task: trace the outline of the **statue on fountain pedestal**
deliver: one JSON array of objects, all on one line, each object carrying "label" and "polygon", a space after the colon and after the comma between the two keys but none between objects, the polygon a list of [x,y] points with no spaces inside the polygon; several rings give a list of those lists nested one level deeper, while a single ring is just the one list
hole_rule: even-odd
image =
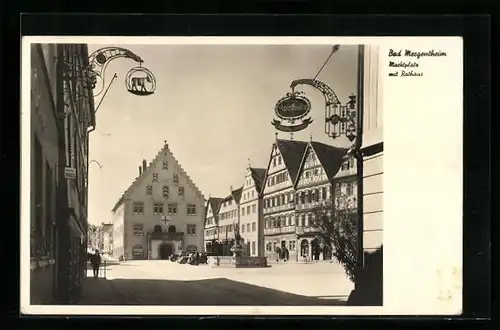
[{"label": "statue on fountain pedestal", "polygon": [[235,235],[235,242],[234,246],[230,249],[233,253],[233,257],[237,257],[241,256],[243,249],[240,242],[241,242],[241,236],[239,232],[239,228],[238,224],[233,224],[233,228]]}]

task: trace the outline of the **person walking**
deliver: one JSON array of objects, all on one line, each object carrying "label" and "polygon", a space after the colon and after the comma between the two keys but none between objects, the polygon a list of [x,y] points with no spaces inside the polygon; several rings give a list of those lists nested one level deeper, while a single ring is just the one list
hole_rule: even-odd
[{"label": "person walking", "polygon": [[92,257],[91,261],[93,269],[93,274],[95,279],[97,279],[99,274],[99,270],[101,263],[101,258],[100,254],[98,250],[96,250],[94,255]]}]

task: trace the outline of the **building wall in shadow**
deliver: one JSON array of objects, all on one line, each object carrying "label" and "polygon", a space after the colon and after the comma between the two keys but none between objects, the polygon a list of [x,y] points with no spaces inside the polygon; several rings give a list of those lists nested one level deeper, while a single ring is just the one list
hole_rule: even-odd
[{"label": "building wall in shadow", "polygon": [[346,304],[353,306],[383,306],[383,246],[372,253],[365,253],[364,262],[364,266],[356,276],[356,288],[351,293]]}]

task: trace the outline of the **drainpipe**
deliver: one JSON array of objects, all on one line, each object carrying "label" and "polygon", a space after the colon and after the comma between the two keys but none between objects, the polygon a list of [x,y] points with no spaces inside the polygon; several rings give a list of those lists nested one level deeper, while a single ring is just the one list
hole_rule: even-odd
[{"label": "drainpipe", "polygon": [[[364,267],[363,242],[363,226],[364,228],[363,215],[363,156],[361,151],[363,139],[363,128],[364,106],[364,57],[365,45],[358,45],[358,71],[357,102],[357,133],[355,143],[354,155],[356,160],[357,170],[357,234],[357,269],[361,269]],[[357,284],[360,281],[356,281]]]}]

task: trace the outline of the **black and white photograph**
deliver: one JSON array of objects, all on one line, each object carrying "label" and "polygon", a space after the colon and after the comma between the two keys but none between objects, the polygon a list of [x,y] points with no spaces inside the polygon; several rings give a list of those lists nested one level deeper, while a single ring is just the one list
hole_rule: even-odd
[{"label": "black and white photograph", "polygon": [[[56,307],[67,307],[93,314],[116,305],[141,309],[165,307],[211,308],[221,315],[226,307],[239,314],[287,312],[359,314],[362,307],[371,307],[378,311],[400,307],[402,296],[391,298],[402,285],[416,287],[427,282],[440,301],[456,300],[444,310],[460,306],[461,275],[461,226],[459,198],[442,193],[461,185],[461,137],[455,140],[455,133],[462,125],[452,117],[448,128],[450,145],[440,156],[432,149],[425,155],[420,154],[421,147],[405,142],[407,134],[426,144],[425,127],[414,129],[425,137],[418,138],[404,127],[412,127],[402,112],[410,110],[427,91],[418,92],[441,66],[450,72],[456,67],[445,62],[462,52],[426,44],[410,47],[369,42],[368,38],[291,38],[253,38],[228,41],[223,38],[160,38],[152,42],[144,38],[39,37],[23,41],[23,107],[22,114],[23,182],[21,220],[22,305],[53,313]],[[448,196],[454,208],[445,220],[456,226],[441,254],[460,248],[432,278],[417,275],[423,256],[412,258],[421,230],[408,229],[440,216],[425,205],[408,207],[419,190],[402,197],[397,187],[425,176],[416,171],[411,159],[429,157],[429,167],[438,156],[452,169],[434,166],[434,176],[446,171],[448,177],[441,176],[440,187],[427,187],[426,199]],[[398,271],[411,273],[416,268],[412,281],[398,276]],[[400,100],[404,89],[412,90],[413,99]],[[452,98],[460,84],[442,95]],[[383,146],[392,145],[392,153],[387,157]],[[425,104],[445,101],[431,96]],[[393,120],[407,121],[396,129]],[[406,263],[395,261],[406,253]],[[426,235],[430,241],[439,228]],[[423,292],[419,309],[426,305]],[[416,299],[406,306],[417,306]]]}]

